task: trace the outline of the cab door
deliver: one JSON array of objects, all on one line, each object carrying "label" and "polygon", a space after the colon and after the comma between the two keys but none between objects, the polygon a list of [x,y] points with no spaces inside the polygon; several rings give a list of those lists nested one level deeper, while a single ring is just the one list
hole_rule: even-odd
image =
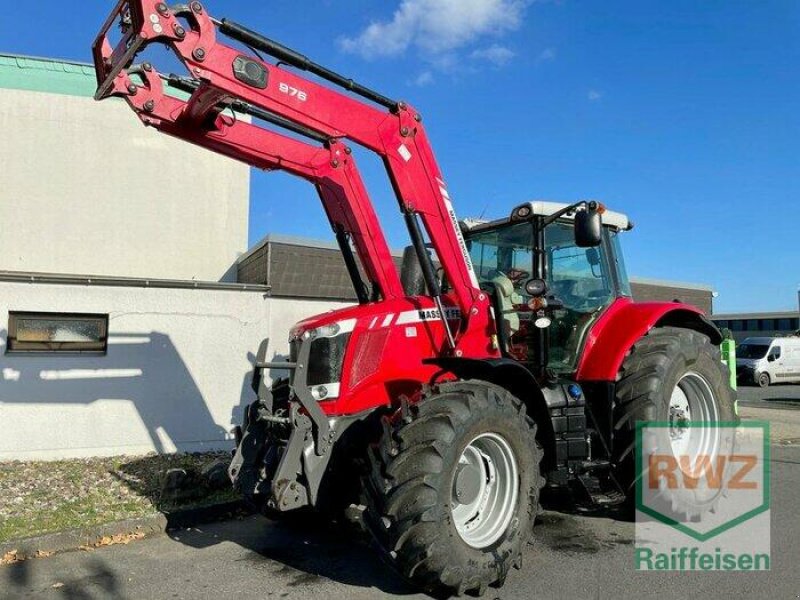
[{"label": "cab door", "polygon": [[786,381],[786,370],[784,367],[784,354],[782,345],[779,343],[773,343],[766,357],[767,365],[767,371],[770,376],[772,382]]}]

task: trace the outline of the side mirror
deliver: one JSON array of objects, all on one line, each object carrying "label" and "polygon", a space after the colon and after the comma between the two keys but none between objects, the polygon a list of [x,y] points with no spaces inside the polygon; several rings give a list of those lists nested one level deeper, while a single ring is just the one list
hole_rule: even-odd
[{"label": "side mirror", "polygon": [[574,238],[577,246],[583,248],[592,248],[600,245],[602,240],[602,219],[596,202],[590,202],[584,210],[578,210],[575,215],[574,220]]},{"label": "side mirror", "polygon": [[530,296],[535,297],[539,297],[544,296],[547,291],[547,286],[545,281],[541,279],[531,279],[526,282],[525,286],[525,290]]},{"label": "side mirror", "polygon": [[778,357],[774,354],[769,354],[767,358],[768,362],[774,362],[777,358]]}]

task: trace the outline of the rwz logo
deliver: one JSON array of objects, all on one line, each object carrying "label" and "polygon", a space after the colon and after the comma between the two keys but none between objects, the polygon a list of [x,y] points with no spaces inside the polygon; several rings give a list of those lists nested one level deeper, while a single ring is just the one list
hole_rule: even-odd
[{"label": "rwz logo", "polygon": [[[700,453],[692,462],[692,457],[686,456],[676,457],[672,455],[654,454],[649,456],[648,485],[650,489],[656,490],[665,486],[669,489],[696,489],[701,479],[705,479],[705,486],[710,489],[721,489],[725,483],[728,489],[757,489],[758,481],[744,480],[747,476],[758,464],[758,456],[734,454],[727,456],[712,456]],[[737,469],[734,465],[739,465]]]},{"label": "rwz logo", "polygon": [[308,99],[307,93],[280,81],[279,86],[279,91],[291,97],[297,98],[299,101],[304,102]]}]

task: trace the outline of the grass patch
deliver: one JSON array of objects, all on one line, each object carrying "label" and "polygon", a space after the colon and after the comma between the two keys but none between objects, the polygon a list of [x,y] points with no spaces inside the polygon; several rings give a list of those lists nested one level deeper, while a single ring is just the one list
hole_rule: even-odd
[{"label": "grass patch", "polygon": [[170,455],[150,455],[136,458],[121,457],[81,459],[47,462],[0,462],[0,542],[59,531],[166,513],[181,509],[200,507],[231,501],[237,498],[232,490],[210,491],[198,487],[198,494],[192,499],[167,501],[161,498],[161,484],[163,473],[172,468],[200,471],[204,466],[218,460],[229,460],[230,454],[224,452],[216,453]]}]

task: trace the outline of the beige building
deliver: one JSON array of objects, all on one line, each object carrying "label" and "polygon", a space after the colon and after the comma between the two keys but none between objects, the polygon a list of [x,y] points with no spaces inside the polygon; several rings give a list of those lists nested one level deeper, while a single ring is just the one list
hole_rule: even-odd
[{"label": "beige building", "polygon": [[0,271],[83,274],[207,281],[236,281],[235,261],[247,248],[249,189],[249,167],[166,136],[143,126],[122,100],[97,103],[91,97],[94,90],[94,72],[89,66],[45,60],[0,55],[0,163],[2,170],[0,193]]},{"label": "beige building", "polygon": [[231,429],[254,396],[249,384],[257,352],[269,358],[287,353],[288,329],[297,321],[343,303],[270,298],[268,285],[237,283],[237,261],[247,248],[250,169],[245,165],[173,139],[143,126],[123,101],[93,102],[94,72],[88,65],[0,54],[0,260],[0,460],[185,451],[232,447]]}]

